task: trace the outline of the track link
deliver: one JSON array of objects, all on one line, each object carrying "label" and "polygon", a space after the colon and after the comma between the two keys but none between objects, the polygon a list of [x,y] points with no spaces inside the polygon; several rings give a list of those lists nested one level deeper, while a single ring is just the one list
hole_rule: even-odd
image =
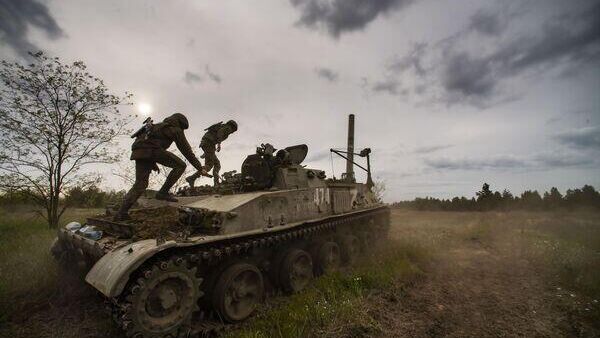
[{"label": "track link", "polygon": [[[283,231],[230,240],[226,242],[214,243],[199,247],[177,248],[163,252],[147,261],[135,272],[122,295],[111,301],[113,316],[119,326],[123,328],[128,337],[143,338],[172,338],[187,337],[191,338],[216,337],[227,331],[235,329],[240,324],[225,324],[218,316],[214,310],[202,311],[195,303],[192,315],[176,328],[160,334],[143,334],[131,319],[134,305],[134,297],[144,286],[152,272],[156,273],[157,269],[165,269],[167,265],[173,265],[193,270],[200,283],[205,276],[201,276],[201,272],[226,260],[238,257],[246,257],[254,251],[265,248],[271,248],[289,242],[329,236],[344,230],[348,231],[347,226],[360,221],[369,220],[368,226],[364,226],[365,230],[359,229],[366,235],[361,238],[366,241],[372,240],[374,232],[387,234],[390,212],[389,208],[383,207],[378,209],[366,211],[357,215],[344,216],[330,221],[315,223],[309,223]],[[281,290],[276,289],[265,295],[268,297],[281,294]],[[206,296],[199,290],[198,300]],[[362,237],[359,232],[357,236]]]}]

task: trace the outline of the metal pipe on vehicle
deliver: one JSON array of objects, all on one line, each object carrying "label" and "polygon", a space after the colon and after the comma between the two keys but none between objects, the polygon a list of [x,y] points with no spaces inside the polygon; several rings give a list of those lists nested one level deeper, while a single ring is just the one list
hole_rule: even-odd
[{"label": "metal pipe on vehicle", "polygon": [[346,179],[349,181],[354,182],[355,180],[353,167],[354,163],[354,125],[355,117],[354,113],[349,115],[348,128],[347,150],[346,173]]}]

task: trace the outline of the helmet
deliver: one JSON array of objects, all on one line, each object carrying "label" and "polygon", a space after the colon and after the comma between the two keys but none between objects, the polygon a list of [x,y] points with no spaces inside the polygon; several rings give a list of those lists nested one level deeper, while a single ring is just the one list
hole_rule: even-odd
[{"label": "helmet", "polygon": [[233,120],[229,120],[229,121],[225,123],[231,127],[233,132],[237,131],[238,127],[237,122]]},{"label": "helmet", "polygon": [[171,125],[179,127],[183,129],[188,129],[189,125],[187,118],[183,114],[179,113],[176,113],[166,118],[162,121]]}]

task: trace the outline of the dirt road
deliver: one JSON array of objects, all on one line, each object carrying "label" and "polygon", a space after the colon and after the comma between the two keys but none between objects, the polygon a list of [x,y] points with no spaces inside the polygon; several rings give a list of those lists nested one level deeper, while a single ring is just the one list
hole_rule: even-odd
[{"label": "dirt road", "polygon": [[[487,233],[483,236],[477,235],[480,231],[475,228],[461,230],[458,225],[453,229],[438,229],[433,231],[447,231],[444,239],[438,241],[438,250],[431,266],[426,269],[426,277],[406,290],[391,296],[387,294],[379,300],[373,310],[374,316],[380,322],[384,337],[598,337],[597,328],[577,319],[573,307],[584,306],[583,301],[577,301],[578,296],[553,285],[535,269],[522,252],[522,244],[509,238],[505,232]],[[400,219],[403,215],[396,215],[395,236],[400,236],[415,228],[405,229]]]}]

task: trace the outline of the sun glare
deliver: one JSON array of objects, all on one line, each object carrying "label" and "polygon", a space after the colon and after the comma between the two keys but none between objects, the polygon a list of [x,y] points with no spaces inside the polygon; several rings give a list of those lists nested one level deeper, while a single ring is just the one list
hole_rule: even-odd
[{"label": "sun glare", "polygon": [[139,113],[143,116],[146,116],[150,115],[152,107],[147,103],[141,103],[139,104],[138,105],[138,109]]}]

